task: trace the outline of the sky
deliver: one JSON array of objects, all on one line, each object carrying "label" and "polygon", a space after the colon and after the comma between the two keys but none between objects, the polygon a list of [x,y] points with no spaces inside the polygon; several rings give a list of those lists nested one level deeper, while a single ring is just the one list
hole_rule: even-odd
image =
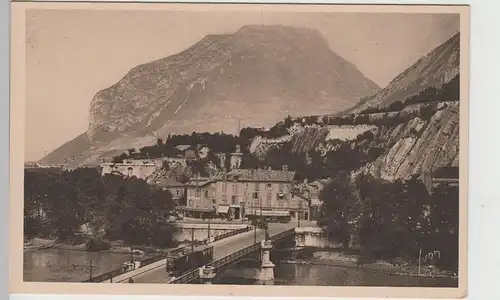
[{"label": "sky", "polygon": [[254,24],[278,24],[290,26],[315,28],[321,32],[333,51],[354,64],[367,77],[383,88],[396,76],[424,55],[459,31],[459,15],[445,14],[334,13],[294,12],[242,12],[148,11],[87,10],[32,10],[26,11],[26,129],[25,160],[30,161],[37,160],[87,130],[89,106],[93,97],[98,91],[114,84],[135,66],[180,52],[192,45],[208,34],[233,33],[242,26]]}]

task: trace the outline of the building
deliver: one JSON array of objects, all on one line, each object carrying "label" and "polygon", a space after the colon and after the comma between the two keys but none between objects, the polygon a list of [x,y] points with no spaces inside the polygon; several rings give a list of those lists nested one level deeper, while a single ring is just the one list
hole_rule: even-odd
[{"label": "building", "polygon": [[61,173],[67,169],[63,166],[59,165],[49,165],[29,164],[25,164],[24,169],[26,171],[34,173]]},{"label": "building", "polygon": [[294,193],[295,195],[303,197],[308,200],[309,206],[309,220],[318,220],[321,215],[321,207],[323,202],[319,199],[319,195],[321,191],[327,183],[327,180],[317,180],[313,182],[309,183],[305,179],[304,182],[296,187],[296,189]]},{"label": "building", "polygon": [[179,205],[185,205],[184,200],[185,193],[186,189],[186,185],[175,180],[170,178],[165,178],[158,183],[158,187],[159,187],[166,191],[168,190],[172,195],[172,199],[176,201]]},{"label": "building", "polygon": [[201,218],[206,215],[215,213],[216,205],[216,180],[208,178],[204,178],[197,176],[190,180],[186,185],[186,205],[183,209],[186,216],[193,217]]},{"label": "building", "polygon": [[457,187],[459,186],[459,167],[457,166],[451,166],[447,167],[443,167],[439,168],[432,173],[431,175],[431,179],[432,187],[436,187],[440,185],[444,184]]},{"label": "building", "polygon": [[132,176],[145,180],[155,172],[157,168],[161,167],[161,161],[145,160],[130,160],[125,160],[120,163],[101,163],[101,173],[103,176],[107,174],[112,174],[131,177]]},{"label": "building", "polygon": [[230,168],[231,170],[238,169],[242,166],[241,165],[243,153],[241,152],[240,145],[237,145],[235,150],[232,154],[231,152],[230,161]]},{"label": "building", "polygon": [[192,160],[197,159],[197,152],[195,147],[191,145],[178,145],[174,148],[177,149],[179,154],[177,155],[180,157],[188,160]]},{"label": "building", "polygon": [[293,196],[295,171],[288,171],[287,166],[283,166],[282,170],[260,169],[235,169],[218,175],[211,178],[196,178],[190,181],[187,186],[187,204],[186,211],[192,211],[194,215],[204,212],[214,212],[219,216],[231,219],[240,219],[249,213],[257,214],[261,211],[287,211],[292,217],[296,217],[300,214],[303,219],[309,216],[309,204],[306,198],[297,196]]}]

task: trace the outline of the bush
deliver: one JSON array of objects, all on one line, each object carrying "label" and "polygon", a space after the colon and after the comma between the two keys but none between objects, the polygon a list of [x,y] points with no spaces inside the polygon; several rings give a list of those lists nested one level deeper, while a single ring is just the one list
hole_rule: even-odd
[{"label": "bush", "polygon": [[[423,254],[439,251],[441,255],[431,263],[442,269],[456,271],[458,267],[458,187],[443,185],[436,188],[430,193],[422,182],[416,178],[405,181],[385,182],[368,175],[360,175],[352,186],[344,179],[337,177],[322,190],[320,197],[324,202],[323,209],[324,217],[317,223],[322,226],[328,226],[330,232],[335,232],[343,241],[343,245],[347,244],[350,233],[356,233],[356,241],[360,247],[360,255],[359,264],[369,263],[373,260],[395,260],[417,263],[420,249]],[[348,220],[356,222],[345,222]]]},{"label": "bush", "polygon": [[419,111],[420,117],[422,120],[427,121],[431,120],[431,119],[435,112],[435,108],[432,105],[428,104],[422,106]]},{"label": "bush", "polygon": [[86,242],[86,250],[89,251],[99,251],[106,250],[110,249],[111,245],[109,241],[104,240],[103,238],[91,237]]}]

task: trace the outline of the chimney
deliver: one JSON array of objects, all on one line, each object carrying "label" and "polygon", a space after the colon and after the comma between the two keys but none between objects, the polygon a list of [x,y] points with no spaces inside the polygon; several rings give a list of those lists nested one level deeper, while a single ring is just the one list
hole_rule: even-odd
[{"label": "chimney", "polygon": [[288,170],[288,166],[286,165],[282,165],[282,170],[285,172],[289,171]]}]

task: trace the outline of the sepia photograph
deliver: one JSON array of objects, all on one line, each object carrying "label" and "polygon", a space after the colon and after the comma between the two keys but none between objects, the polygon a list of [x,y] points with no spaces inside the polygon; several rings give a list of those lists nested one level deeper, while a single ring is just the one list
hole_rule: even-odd
[{"label": "sepia photograph", "polygon": [[467,217],[467,150],[469,13],[468,6],[352,5],[31,3],[12,3],[11,196],[11,286],[18,292],[132,293],[186,295],[332,296],[409,297],[458,297],[466,295]]}]

